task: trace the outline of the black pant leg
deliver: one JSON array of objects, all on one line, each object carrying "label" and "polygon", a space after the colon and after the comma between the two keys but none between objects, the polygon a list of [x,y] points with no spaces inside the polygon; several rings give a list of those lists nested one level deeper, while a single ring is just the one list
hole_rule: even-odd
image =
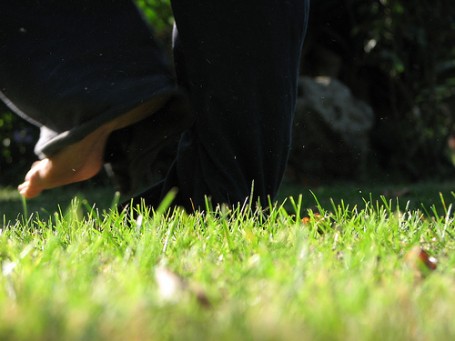
[{"label": "black pant leg", "polygon": [[17,113],[41,128],[42,134],[35,151],[41,156],[50,156],[67,145],[79,140],[102,124],[159,94],[172,93],[176,90],[174,79],[161,52],[133,3],[129,0],[71,0],[57,1],[53,0],[29,1],[1,0],[0,5],[0,97]]},{"label": "black pant leg", "polygon": [[[284,1],[268,0],[226,0],[222,1],[204,0],[187,1],[173,0],[172,5],[179,34],[178,62],[184,71],[179,82],[186,85],[196,117],[195,125],[183,134],[180,144],[177,159],[163,186],[150,191],[156,199],[156,190],[161,190],[164,195],[171,187],[178,187],[179,192],[176,204],[186,207],[204,206],[204,195],[208,195],[216,203],[232,203],[243,202],[251,193],[251,186],[254,181],[254,196],[259,197],[264,205],[268,196],[275,197],[286,166],[291,138],[291,127],[296,97],[296,89],[301,49],[307,25],[309,2],[301,0]],[[157,204],[151,199],[150,204]]]}]

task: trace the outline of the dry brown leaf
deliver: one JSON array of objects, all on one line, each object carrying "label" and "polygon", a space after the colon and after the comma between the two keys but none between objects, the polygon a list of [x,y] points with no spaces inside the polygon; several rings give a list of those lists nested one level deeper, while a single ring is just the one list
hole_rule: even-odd
[{"label": "dry brown leaf", "polygon": [[419,246],[415,246],[409,250],[405,256],[405,261],[419,276],[424,277],[433,271],[437,269],[437,263],[438,263],[437,259],[429,254],[426,250]]}]

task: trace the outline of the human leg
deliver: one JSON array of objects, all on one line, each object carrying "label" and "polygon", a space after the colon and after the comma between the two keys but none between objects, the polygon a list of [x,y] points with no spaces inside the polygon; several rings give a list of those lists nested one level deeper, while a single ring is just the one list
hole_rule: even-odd
[{"label": "human leg", "polygon": [[[24,3],[11,0],[5,0],[0,3],[0,85],[1,97],[15,112],[42,128],[41,138],[35,149],[44,162],[35,164],[27,176],[27,181],[37,184],[24,192],[39,193],[38,188],[54,186],[89,176],[99,170],[105,142],[110,132],[149,116],[161,108],[166,101],[176,93],[176,88],[171,74],[150,32],[129,0],[73,1],[58,2],[49,0]],[[55,166],[63,164],[68,165],[70,160],[74,163],[70,169],[84,169],[76,172],[78,176],[63,169],[57,170]],[[78,156],[84,156],[86,160],[64,157],[71,150],[79,150]],[[56,170],[50,171],[50,165]]]},{"label": "human leg", "polygon": [[20,194],[27,198],[32,198],[37,196],[44,190],[62,186],[68,184],[87,180],[99,173],[105,162],[104,154],[107,141],[112,132],[134,124],[160,109],[168,99],[169,95],[155,98],[144,105],[139,106],[121,116],[115,118],[97,128],[79,141],[72,143],[55,154],[51,156],[35,162],[27,173],[23,182],[18,187]]},{"label": "human leg", "polygon": [[[262,204],[266,204],[268,196],[274,197],[280,184],[287,160],[291,139],[290,132],[295,103],[300,54],[308,18],[308,2],[300,0],[286,1],[259,0],[253,1],[230,0],[222,1],[198,0],[194,1],[173,0],[172,4],[179,34],[176,62],[182,64],[179,81],[186,85],[196,117],[195,124],[182,136],[176,161],[163,184],[140,196],[153,205],[172,187],[178,187],[179,193],[175,203],[188,208],[204,206],[204,195],[210,196],[213,202],[235,204],[243,201],[250,195],[260,199]],[[254,181],[254,193],[250,192]]]}]

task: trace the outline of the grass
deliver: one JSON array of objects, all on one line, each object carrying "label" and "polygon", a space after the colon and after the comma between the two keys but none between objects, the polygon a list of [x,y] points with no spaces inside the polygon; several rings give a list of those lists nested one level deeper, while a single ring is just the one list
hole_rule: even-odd
[{"label": "grass", "polygon": [[[0,340],[9,340],[346,340],[447,340],[455,338],[455,266],[454,195],[450,193],[450,184],[443,184],[440,192],[435,184],[414,187],[405,193],[394,187],[388,192],[402,195],[399,199],[376,195],[375,189],[361,197],[357,187],[340,187],[347,199],[329,198],[338,191],[321,188],[313,195],[306,190],[301,197],[288,198],[285,204],[268,207],[266,213],[246,207],[233,210],[223,207],[189,215],[180,210],[150,210],[138,207],[135,216],[109,210],[111,198],[95,208],[90,205],[91,199],[74,200],[63,209],[42,211],[27,207],[31,217],[5,220],[0,237]],[[439,261],[434,271],[420,252],[422,248]],[[290,189],[285,187],[282,195],[287,196]],[[8,197],[5,190],[0,198]]]}]

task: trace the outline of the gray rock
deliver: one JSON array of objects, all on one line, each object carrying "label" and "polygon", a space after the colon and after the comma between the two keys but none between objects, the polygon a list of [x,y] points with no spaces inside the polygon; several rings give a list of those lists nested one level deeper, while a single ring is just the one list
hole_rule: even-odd
[{"label": "gray rock", "polygon": [[336,79],[325,77],[312,78],[302,77],[299,83],[299,96],[297,102],[293,135],[293,147],[291,151],[290,164],[296,172],[305,173],[314,173],[326,176],[337,176],[356,175],[365,165],[365,160],[369,150],[369,132],[374,122],[374,113],[370,106],[364,102],[354,97],[349,88]]}]

